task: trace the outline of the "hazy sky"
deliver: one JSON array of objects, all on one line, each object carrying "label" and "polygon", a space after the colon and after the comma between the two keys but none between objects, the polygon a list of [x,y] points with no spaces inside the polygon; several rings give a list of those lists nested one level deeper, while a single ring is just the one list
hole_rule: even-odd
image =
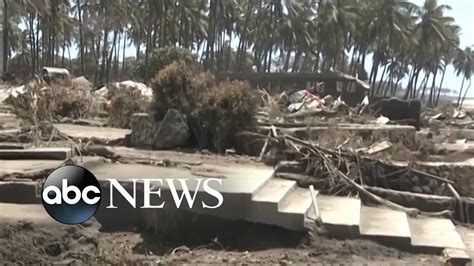
[{"label": "hazy sky", "polygon": [[[460,45],[463,49],[467,46],[474,45],[474,0],[438,0],[438,4],[443,4],[451,6],[451,10],[446,10],[445,14],[454,18],[457,25],[461,27]],[[451,65],[447,70],[444,82],[442,87],[448,88],[452,90],[459,90],[461,86],[462,81],[462,77],[456,77],[454,70]],[[424,4],[424,0],[412,0],[410,1],[420,6]],[[468,96],[474,97],[474,84],[468,93]],[[466,82],[464,87],[468,86]]]}]

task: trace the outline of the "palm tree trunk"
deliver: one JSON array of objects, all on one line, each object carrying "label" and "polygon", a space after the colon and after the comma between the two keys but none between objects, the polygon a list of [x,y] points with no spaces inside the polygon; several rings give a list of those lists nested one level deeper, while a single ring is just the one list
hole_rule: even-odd
[{"label": "palm tree trunk", "polygon": [[62,52],[61,67],[64,67],[65,57],[66,40],[66,39],[63,40]]},{"label": "palm tree trunk", "polygon": [[459,94],[457,102],[457,106],[459,107],[461,99],[461,94],[462,96],[463,89],[465,78],[463,78],[460,91],[459,90]]},{"label": "palm tree trunk", "polygon": [[435,104],[436,107],[438,104],[441,91],[444,80],[446,70],[447,66],[445,64],[444,70],[443,68],[442,78],[440,82],[440,83],[436,99]]},{"label": "palm tree trunk", "polygon": [[76,0],[76,3],[78,11],[78,15],[79,31],[79,46],[80,52],[81,70],[81,74],[84,75],[84,69],[85,71],[84,64],[84,55],[83,36],[82,17],[82,9],[81,5],[80,0]]},{"label": "palm tree trunk", "polygon": [[68,54],[69,64],[69,69],[72,69],[72,62],[71,58],[70,45],[67,46],[68,50]]},{"label": "palm tree trunk", "polygon": [[[385,75],[387,68],[388,64],[385,64],[383,71],[378,84],[377,89],[377,93],[375,94],[379,95],[380,93],[380,89],[382,85],[383,81],[383,79]],[[375,82],[374,83],[375,85]]]},{"label": "palm tree trunk", "polygon": [[429,72],[425,77],[418,91],[418,92],[417,96],[418,95],[422,87],[423,87],[422,93],[420,99],[421,100],[425,99],[424,98],[425,93],[431,72]]},{"label": "palm tree trunk", "polygon": [[432,84],[431,88],[430,93],[428,104],[429,107],[432,107],[433,105],[433,97],[436,85],[436,83],[435,85],[437,75],[437,71],[435,71],[433,78]]},{"label": "palm tree trunk", "polygon": [[465,91],[465,92],[460,105],[462,107],[464,101],[466,97],[467,93],[468,92],[470,87],[471,87],[471,79],[469,79],[469,84]]},{"label": "palm tree trunk", "polygon": [[415,66],[413,66],[413,67],[410,71],[411,73],[409,75],[409,80],[408,84],[404,97],[405,100],[409,98],[412,89],[415,76]]},{"label": "palm tree trunk", "polygon": [[118,31],[116,30],[114,30],[112,45],[112,46],[109,53],[108,54],[108,58],[106,62],[106,69],[105,78],[105,82],[108,83],[109,79],[110,69],[111,61],[113,56],[113,52],[115,48],[116,44],[117,34],[118,36]]},{"label": "palm tree trunk", "polygon": [[33,14],[29,14],[30,18],[29,23],[29,33],[30,43],[31,61],[31,74],[33,75],[35,71],[36,60],[35,56],[36,54],[36,50],[35,52],[36,47],[34,31],[34,18]]},{"label": "palm tree trunk", "polygon": [[3,48],[2,55],[3,53],[2,62],[3,71],[8,73],[8,65],[9,45],[9,41],[8,43],[9,35],[9,29],[8,16],[9,18],[8,2],[7,0],[3,0]]},{"label": "palm tree trunk", "polygon": [[56,56],[55,56],[56,36],[57,16],[57,8],[58,4],[57,1],[53,0],[52,5],[51,3],[52,12],[51,27],[50,50],[51,62],[51,66],[55,67],[55,62]]},{"label": "palm tree trunk", "polygon": [[[151,32],[152,20],[152,16],[150,15],[148,15],[147,29],[146,36],[146,42],[145,61],[145,80],[149,79],[148,78],[148,64],[149,56],[151,48],[151,39],[152,35]],[[152,6],[152,1],[150,0],[148,0],[148,7],[150,11]]]}]

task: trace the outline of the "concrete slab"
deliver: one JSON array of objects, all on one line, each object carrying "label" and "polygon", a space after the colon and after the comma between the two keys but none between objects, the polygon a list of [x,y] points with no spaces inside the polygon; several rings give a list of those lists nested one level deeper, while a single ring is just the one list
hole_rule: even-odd
[{"label": "concrete slab", "polygon": [[11,160],[28,159],[51,160],[65,160],[69,158],[73,155],[73,151],[69,148],[48,147],[44,148],[40,148],[20,149],[0,149],[0,159],[5,160]]},{"label": "concrete slab", "polygon": [[0,203],[0,224],[22,221],[26,221],[33,222],[37,224],[46,224],[61,225],[50,217],[44,209],[42,205],[36,204],[18,204]]},{"label": "concrete slab", "polygon": [[29,204],[41,204],[41,199],[39,193],[38,193],[41,188],[41,184],[37,182],[29,181],[9,181],[7,182],[0,182],[0,202],[6,203]]},{"label": "concrete slab", "polygon": [[280,215],[278,211],[280,202],[281,202],[287,197],[291,190],[296,187],[296,182],[289,180],[274,178],[270,178],[264,183],[253,193],[245,219],[249,221],[268,224],[281,225]]},{"label": "concrete slab", "polygon": [[[318,195],[317,199],[319,208],[324,226],[328,229],[330,233],[336,236],[340,236],[346,238],[359,236],[360,215],[361,209],[361,203],[360,199],[355,198]],[[308,217],[314,219],[314,212],[311,207],[309,210]]]},{"label": "concrete slab", "polygon": [[0,179],[3,174],[20,173],[30,171],[39,171],[49,169],[54,169],[60,166],[63,162],[63,160],[0,160]]},{"label": "concrete slab", "polygon": [[131,133],[131,130],[127,129],[123,129],[107,127],[99,127],[79,125],[69,124],[54,124],[54,127],[63,133],[74,139],[80,139],[85,140],[96,139],[105,142],[112,142],[121,140],[125,139],[127,134]]},{"label": "concrete slab", "polygon": [[298,231],[302,231],[306,230],[305,221],[306,215],[312,204],[312,201],[309,189],[303,188],[297,187],[297,188],[290,190],[287,196],[282,200],[278,206],[278,216],[274,217],[275,218],[269,217],[266,219],[273,221],[273,224],[292,230]]},{"label": "concrete slab", "polygon": [[[131,182],[130,178],[141,179],[145,178],[152,179],[174,179],[185,178],[190,179],[217,178],[222,180],[222,185],[213,186],[223,193],[248,194],[249,198],[265,182],[273,175],[274,170],[271,168],[266,168],[236,167],[231,169],[227,167],[223,167],[212,165],[202,165],[197,168],[200,171],[195,171],[182,168],[171,168],[138,164],[120,164],[104,163],[87,168],[100,180],[104,180],[108,178],[114,178],[123,182]],[[169,187],[165,182],[162,187],[165,189]],[[179,183],[175,182],[176,187],[179,189]]]},{"label": "concrete slab", "polygon": [[276,178],[271,178],[256,191],[254,193],[252,196],[252,200],[256,202],[267,202],[274,203],[278,204],[288,193],[288,192],[296,186],[296,182],[295,181]]},{"label": "concrete slab", "polygon": [[312,204],[312,201],[310,193],[308,189],[298,187],[298,188],[291,190],[288,195],[279,205],[279,212],[305,215]]},{"label": "concrete slab", "polygon": [[466,265],[466,264],[471,262],[471,257],[467,254],[465,250],[448,248],[443,250],[443,257],[446,263],[450,265]]},{"label": "concrete slab", "polygon": [[466,247],[466,251],[468,255],[472,258],[474,258],[474,227],[468,228],[470,227],[460,225],[456,225],[456,230],[460,235]]},{"label": "concrete slab", "polygon": [[401,248],[408,249],[410,245],[411,234],[408,222],[407,215],[403,212],[392,210],[387,208],[362,206],[361,208],[360,223],[360,234],[365,237],[379,241],[383,243],[397,246]]},{"label": "concrete slab", "polygon": [[440,253],[444,248],[465,249],[465,246],[461,238],[451,220],[438,218],[418,217],[420,218],[408,218],[411,234],[411,244],[414,249],[429,252],[435,252]]},{"label": "concrete slab", "polygon": [[0,142],[0,150],[3,149],[24,149],[24,145],[20,143],[10,142]]}]

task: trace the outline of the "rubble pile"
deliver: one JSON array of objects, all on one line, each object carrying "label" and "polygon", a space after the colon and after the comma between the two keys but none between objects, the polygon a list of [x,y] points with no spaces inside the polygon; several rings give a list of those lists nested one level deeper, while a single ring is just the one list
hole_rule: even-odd
[{"label": "rubble pile", "polygon": [[[323,194],[345,196],[352,196],[356,195],[371,204],[380,204],[415,215],[420,212],[429,215],[453,215],[461,221],[466,221],[470,215],[468,206],[472,205],[469,200],[462,197],[472,197],[472,183],[469,177],[461,172],[466,164],[446,163],[442,164],[433,162],[443,160],[449,153],[438,144],[438,140],[445,141],[449,138],[447,134],[437,134],[426,130],[416,131],[416,122],[426,126],[426,121],[416,117],[416,111],[412,110],[405,115],[410,118],[393,121],[382,114],[373,111],[371,106],[365,108],[365,102],[353,108],[338,100],[322,99],[305,91],[299,92],[302,100],[296,103],[284,93],[276,98],[270,96],[265,90],[261,91],[264,105],[257,115],[258,126],[256,132],[249,132],[245,134],[262,139],[257,159],[275,167],[277,177],[296,180],[299,186],[306,187],[313,186]],[[450,122],[469,117],[459,110],[453,110]],[[391,99],[385,112],[389,112],[395,101]],[[416,103],[406,102],[407,108],[416,108]],[[391,122],[403,124],[395,126]],[[404,126],[405,122],[413,126]],[[423,117],[427,115],[425,110]]]}]

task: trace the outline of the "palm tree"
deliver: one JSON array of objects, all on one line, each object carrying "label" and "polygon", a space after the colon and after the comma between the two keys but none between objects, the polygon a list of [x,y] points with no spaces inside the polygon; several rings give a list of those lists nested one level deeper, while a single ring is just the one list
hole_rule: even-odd
[{"label": "palm tree", "polygon": [[[466,96],[471,84],[471,77],[474,66],[474,51],[471,47],[467,47],[463,50],[459,49],[458,50],[455,57],[453,61],[454,66],[456,71],[456,75],[458,76],[462,75],[463,77],[461,86],[457,102],[457,107],[461,106]],[[466,80],[470,82],[464,93],[464,96],[462,96],[464,84]]]}]

